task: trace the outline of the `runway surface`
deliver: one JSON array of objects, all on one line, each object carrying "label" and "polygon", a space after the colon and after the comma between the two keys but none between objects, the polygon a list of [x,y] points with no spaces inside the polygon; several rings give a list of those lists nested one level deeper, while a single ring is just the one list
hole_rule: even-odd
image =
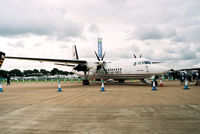
[{"label": "runway surface", "polygon": [[48,134],[52,134],[56,133],[61,134],[113,134],[131,134],[129,133],[150,134],[198,134],[200,131],[200,86],[190,86],[190,90],[183,90],[184,85],[180,85],[179,81],[165,81],[164,83],[164,87],[157,87],[158,91],[152,91],[152,87],[151,87],[139,82],[128,82],[124,84],[105,84],[106,92],[100,92],[101,84],[97,82],[93,83],[89,86],[82,86],[82,84],[78,82],[62,82],[61,85],[63,92],[57,92],[58,88],[56,83],[47,82],[18,83],[11,83],[11,86],[2,85],[5,92],[0,92],[0,134],[6,134],[10,133],[15,134]]}]

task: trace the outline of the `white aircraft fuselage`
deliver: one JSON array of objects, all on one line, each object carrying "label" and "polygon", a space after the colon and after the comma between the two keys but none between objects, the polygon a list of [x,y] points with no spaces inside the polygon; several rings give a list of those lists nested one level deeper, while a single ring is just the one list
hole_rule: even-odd
[{"label": "white aircraft fuselage", "polygon": [[[170,70],[169,69],[163,66],[156,64],[151,64],[153,63],[149,60],[144,58],[137,58],[129,60],[124,60],[108,62],[104,63],[104,67],[105,67],[107,74],[102,68],[98,71],[96,71],[97,64],[96,66],[95,62],[88,62],[87,64],[90,69],[89,70],[87,74],[87,77],[93,79],[108,79],[121,80],[140,79],[138,80],[149,78],[156,75],[161,75],[166,72]],[[84,76],[84,73],[75,71],[76,74],[80,76]]]}]

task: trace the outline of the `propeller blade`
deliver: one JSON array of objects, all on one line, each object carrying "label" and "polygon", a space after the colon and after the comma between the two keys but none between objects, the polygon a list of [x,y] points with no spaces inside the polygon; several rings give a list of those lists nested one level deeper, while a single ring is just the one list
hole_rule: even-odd
[{"label": "propeller blade", "polygon": [[135,54],[133,54],[135,59],[136,58],[137,58]]},{"label": "propeller blade", "polygon": [[96,70],[95,76],[97,74],[99,70]]},{"label": "propeller blade", "polygon": [[100,59],[96,52],[97,51],[94,51],[96,56],[98,60],[99,62],[100,60]]},{"label": "propeller blade", "polygon": [[98,65],[96,69],[96,75],[101,68],[101,65]]},{"label": "propeller blade", "polygon": [[106,74],[108,74],[106,70],[102,64],[102,67]]},{"label": "propeller blade", "polygon": [[141,59],[142,55],[142,53],[140,56]]},{"label": "propeller blade", "polygon": [[103,60],[105,56],[106,52],[105,51],[101,59],[103,62]]}]

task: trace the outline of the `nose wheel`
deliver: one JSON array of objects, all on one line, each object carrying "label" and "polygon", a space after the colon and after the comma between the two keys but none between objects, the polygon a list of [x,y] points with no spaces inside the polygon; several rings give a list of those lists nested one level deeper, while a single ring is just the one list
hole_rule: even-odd
[{"label": "nose wheel", "polygon": [[84,79],[83,81],[82,79],[82,84],[85,85],[90,85],[89,82],[89,80],[88,79]]},{"label": "nose wheel", "polygon": [[87,77],[87,72],[86,71],[84,72],[85,78],[86,79],[82,80],[82,85],[90,85],[89,81]]}]

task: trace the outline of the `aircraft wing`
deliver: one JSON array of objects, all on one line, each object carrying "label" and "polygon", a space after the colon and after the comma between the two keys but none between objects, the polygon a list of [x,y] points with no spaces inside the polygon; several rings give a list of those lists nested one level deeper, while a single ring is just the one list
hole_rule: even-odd
[{"label": "aircraft wing", "polygon": [[36,61],[43,62],[47,62],[60,63],[64,63],[69,64],[67,63],[74,64],[85,64],[88,62],[85,60],[70,60],[60,59],[56,59],[42,58],[37,58],[23,57],[17,57],[5,56],[5,59],[11,59],[26,60]]},{"label": "aircraft wing", "polygon": [[44,62],[51,62],[57,65],[66,66],[74,67],[73,68],[74,70],[81,71],[88,71],[89,67],[88,69],[87,63],[89,63],[85,60],[80,60],[76,58],[76,59],[71,60],[61,59],[57,59],[43,58],[39,58],[23,57],[19,57],[5,56],[5,53],[4,52],[0,52],[0,69],[4,61],[4,59],[10,59],[25,60],[35,61]]}]

